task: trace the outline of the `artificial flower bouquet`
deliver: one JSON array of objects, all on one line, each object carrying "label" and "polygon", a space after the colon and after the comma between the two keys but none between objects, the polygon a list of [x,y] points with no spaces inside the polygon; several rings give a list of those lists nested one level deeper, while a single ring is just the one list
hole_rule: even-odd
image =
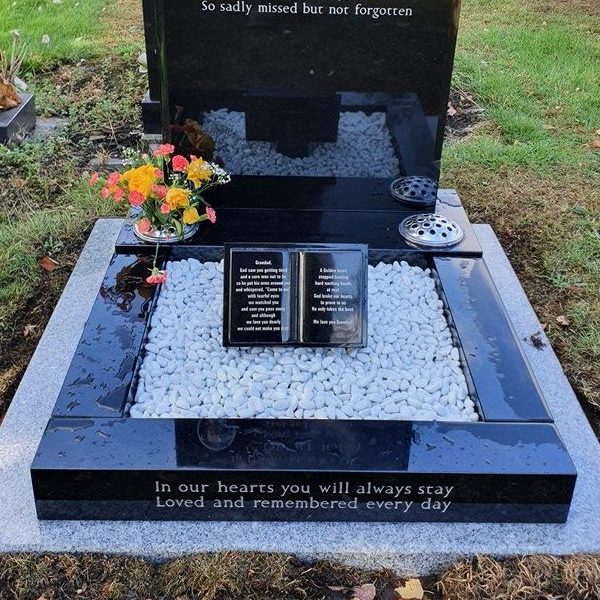
[{"label": "artificial flower bouquet", "polygon": [[231,176],[217,164],[194,156],[173,155],[175,148],[170,144],[161,144],[153,154],[131,155],[128,161],[130,168],[123,173],[113,172],[105,180],[101,180],[98,173],[93,173],[90,179],[90,185],[101,185],[101,196],[107,199],[111,198],[116,202],[127,201],[133,207],[138,209],[135,226],[136,232],[145,239],[156,239],[156,251],[151,275],[147,279],[148,283],[163,283],[166,279],[166,272],[158,269],[156,265],[159,243],[183,239],[186,228],[206,220],[216,223],[216,213],[202,195],[210,188],[228,183]]}]

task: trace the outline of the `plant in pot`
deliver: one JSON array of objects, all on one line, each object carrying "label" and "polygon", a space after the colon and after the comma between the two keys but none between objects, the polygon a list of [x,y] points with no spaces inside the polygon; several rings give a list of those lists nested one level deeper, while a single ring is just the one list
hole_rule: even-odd
[{"label": "plant in pot", "polygon": [[127,201],[135,210],[134,234],[143,241],[156,244],[152,271],[147,279],[148,283],[161,283],[166,281],[166,272],[157,268],[156,264],[160,243],[172,243],[184,240],[194,235],[203,221],[216,222],[216,212],[204,198],[204,194],[212,187],[230,182],[230,175],[218,165],[195,156],[174,155],[174,145],[162,143],[153,154],[131,155],[128,160],[128,169],[122,173],[113,172],[105,179],[101,179],[98,173],[93,173],[90,179],[90,185],[101,185],[101,197],[118,202]]},{"label": "plant in pot", "polygon": [[6,110],[17,107],[22,101],[19,92],[19,87],[23,87],[23,83],[18,77],[26,52],[25,46],[19,43],[19,34],[15,31],[13,34],[13,40],[10,52],[6,52],[0,49],[0,110]]},{"label": "plant in pot", "polygon": [[0,143],[7,143],[21,140],[27,132],[35,127],[36,117],[33,96],[24,92],[27,86],[18,76],[26,54],[26,48],[20,41],[18,32],[14,31],[12,45],[8,51],[0,50]]}]

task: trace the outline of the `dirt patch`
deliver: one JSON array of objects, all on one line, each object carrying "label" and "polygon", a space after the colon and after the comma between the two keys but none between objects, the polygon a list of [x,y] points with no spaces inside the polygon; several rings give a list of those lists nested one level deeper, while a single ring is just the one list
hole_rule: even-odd
[{"label": "dirt patch", "polygon": [[[83,61],[38,74],[32,84],[39,112],[64,119],[64,125],[56,135],[43,141],[0,152],[0,178],[8,183],[0,189],[0,231],[7,244],[2,250],[3,261],[0,267],[0,286],[3,292],[3,301],[0,309],[0,421],[4,415],[75,262],[94,219],[99,214],[122,214],[119,209],[102,203],[98,197],[76,196],[74,191],[82,182],[85,170],[91,158],[120,157],[126,148],[138,147],[142,131],[140,104],[146,85],[144,75],[139,74],[133,61],[112,57],[101,61]],[[30,235],[27,241],[13,233],[23,224],[30,222],[42,210],[54,215],[65,214],[64,220],[57,216],[48,231],[38,238]],[[59,261],[59,268],[51,273],[45,272],[38,264],[39,259],[50,254]]]},{"label": "dirt patch", "polygon": [[600,15],[600,2],[597,0],[529,0],[527,3],[530,7],[539,12],[546,13],[550,16],[557,13],[563,13],[570,14],[574,11],[589,15]]},{"label": "dirt patch", "polygon": [[48,322],[76,262],[82,245],[88,231],[84,229],[80,240],[72,240],[73,247],[61,251],[59,268],[51,273],[42,273],[38,286],[27,302],[0,331],[0,385],[0,424],[3,419],[10,403]]},{"label": "dirt patch", "polygon": [[483,120],[484,109],[478,105],[471,94],[462,90],[453,90],[451,93],[447,115],[445,137],[447,142],[451,143],[456,140],[464,138],[471,134]]}]

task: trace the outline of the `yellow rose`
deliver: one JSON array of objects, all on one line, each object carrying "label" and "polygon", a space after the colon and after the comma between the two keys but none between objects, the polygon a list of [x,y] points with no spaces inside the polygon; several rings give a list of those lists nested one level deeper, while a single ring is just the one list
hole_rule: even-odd
[{"label": "yellow rose", "polygon": [[171,210],[174,210],[181,207],[185,207],[189,205],[189,197],[191,192],[182,188],[172,187],[167,192],[165,199]]},{"label": "yellow rose", "polygon": [[200,215],[195,207],[189,207],[184,210],[183,217],[183,223],[188,224],[194,224],[200,220]]},{"label": "yellow rose", "polygon": [[146,199],[151,192],[156,179],[156,167],[149,165],[143,165],[143,166],[126,171],[122,176],[122,180],[126,181],[128,186],[129,192],[137,191]]},{"label": "yellow rose", "polygon": [[202,183],[209,180],[212,175],[212,170],[209,164],[201,158],[199,158],[191,161],[186,170],[188,179],[193,182],[196,188],[200,187]]}]

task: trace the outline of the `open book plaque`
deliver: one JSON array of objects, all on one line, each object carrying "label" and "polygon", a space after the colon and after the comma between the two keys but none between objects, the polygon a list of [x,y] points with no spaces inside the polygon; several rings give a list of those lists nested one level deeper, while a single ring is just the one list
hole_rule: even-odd
[{"label": "open book plaque", "polygon": [[225,244],[224,316],[223,341],[224,346],[269,346],[273,345],[338,347],[364,347],[367,343],[367,287],[368,251],[365,245],[328,244],[304,245],[264,245],[256,246]]}]

